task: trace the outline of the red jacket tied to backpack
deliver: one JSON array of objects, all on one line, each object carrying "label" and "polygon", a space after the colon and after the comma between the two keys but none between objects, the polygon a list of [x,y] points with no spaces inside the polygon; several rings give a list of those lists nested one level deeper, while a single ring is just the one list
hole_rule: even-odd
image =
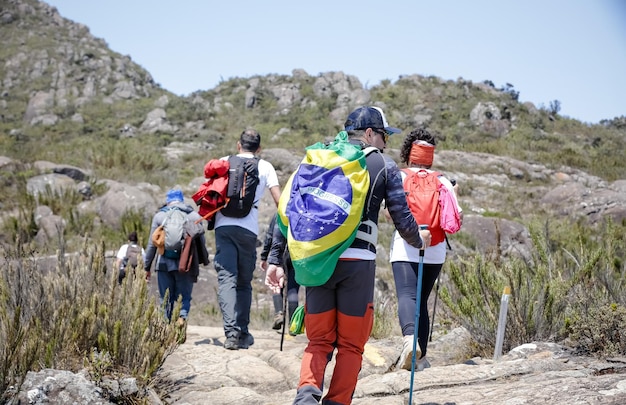
[{"label": "red jacket tied to backpack", "polygon": [[204,170],[204,174],[207,181],[201,185],[196,193],[191,197],[199,207],[199,215],[203,217],[208,216],[204,219],[211,220],[219,208],[226,204],[226,198],[228,183],[228,178],[229,164],[228,160],[213,159],[206,164]]}]

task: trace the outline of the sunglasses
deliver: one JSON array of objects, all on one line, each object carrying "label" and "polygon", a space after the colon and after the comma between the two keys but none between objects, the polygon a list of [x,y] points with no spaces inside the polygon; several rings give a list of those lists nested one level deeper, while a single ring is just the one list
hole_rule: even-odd
[{"label": "sunglasses", "polygon": [[389,134],[387,134],[385,130],[377,128],[371,128],[374,132],[382,136],[383,138],[384,144],[386,144],[388,142],[389,138]]}]

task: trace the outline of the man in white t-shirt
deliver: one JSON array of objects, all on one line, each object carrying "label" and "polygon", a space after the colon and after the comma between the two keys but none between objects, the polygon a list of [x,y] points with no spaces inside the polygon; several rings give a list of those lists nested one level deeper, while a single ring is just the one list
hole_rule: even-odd
[{"label": "man in white t-shirt", "polygon": [[[118,283],[121,284],[126,275],[128,263],[130,263],[133,270],[138,265],[138,255],[141,254],[141,261],[145,261],[145,252],[142,246],[138,245],[138,239],[137,232],[133,231],[128,234],[128,242],[120,247],[116,255],[116,259],[114,264],[114,268],[118,269]],[[122,262],[125,265],[122,267]]]},{"label": "man in white t-shirt", "polygon": [[[259,180],[255,196],[255,203],[249,214],[242,218],[228,217],[218,211],[215,218],[215,238],[216,252],[214,258],[214,264],[218,277],[218,300],[223,319],[223,325],[226,338],[224,346],[228,350],[246,349],[254,343],[254,338],[249,332],[248,328],[252,298],[252,287],[251,283],[256,265],[256,246],[259,229],[257,204],[261,199],[266,188],[268,188],[277,206],[281,194],[278,179],[273,165],[266,160],[258,159],[258,172]],[[245,129],[242,133],[237,144],[238,156],[244,158],[253,158],[260,150],[261,137],[257,130],[251,129]]]}]

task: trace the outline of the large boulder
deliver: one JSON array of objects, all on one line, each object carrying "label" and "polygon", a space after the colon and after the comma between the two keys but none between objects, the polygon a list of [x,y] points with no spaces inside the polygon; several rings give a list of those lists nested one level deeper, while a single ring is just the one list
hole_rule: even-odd
[{"label": "large boulder", "polygon": [[45,174],[32,177],[27,180],[26,188],[28,193],[36,198],[37,198],[41,195],[46,195],[48,192],[56,195],[61,196],[66,192],[75,188],[75,183],[73,179],[63,174],[49,173],[51,174]]},{"label": "large boulder", "polygon": [[24,120],[32,125],[38,123],[42,116],[49,115],[54,106],[54,91],[46,92],[42,91],[38,91],[30,98],[24,116]]},{"label": "large boulder", "polygon": [[585,217],[594,223],[605,217],[611,217],[613,221],[620,222],[626,218],[626,180],[620,180],[607,184],[599,180],[595,182],[568,181],[551,188],[539,201],[560,216],[567,217]]},{"label": "large boulder", "polygon": [[475,250],[485,253],[499,253],[495,250],[498,249],[501,255],[507,257],[515,256],[529,259],[531,255],[532,241],[527,228],[520,223],[506,219],[485,217],[477,215],[465,215],[462,228],[459,232],[465,233],[475,244]]},{"label": "large boulder", "polygon": [[56,243],[62,240],[61,237],[63,234],[66,226],[66,222],[61,216],[55,215],[49,215],[39,218],[38,223],[39,228],[35,238],[35,240],[39,246],[45,246],[51,243]]},{"label": "large boulder", "polygon": [[492,102],[487,102],[485,103],[479,102],[472,110],[469,117],[471,122],[485,132],[493,135],[499,137],[506,135],[509,131],[510,125],[509,121],[504,119],[498,107]]},{"label": "large boulder", "polygon": [[64,164],[59,164],[47,161],[35,161],[32,166],[39,172],[43,174],[52,173],[62,174],[67,176],[71,178],[76,181],[84,181],[88,179],[91,175],[89,171],[75,166]]},{"label": "large boulder", "polygon": [[38,372],[29,371],[19,393],[18,398],[19,403],[34,404],[56,403],[60,404],[87,403],[96,405],[113,404],[104,397],[102,390],[90,381],[86,372],[77,374],[69,371],[49,369],[45,369]]},{"label": "large boulder", "polygon": [[158,204],[152,193],[138,186],[134,186],[109,180],[105,181],[109,187],[108,191],[103,195],[92,200],[81,203],[78,207],[78,212],[84,214],[91,212],[95,212],[99,217],[102,223],[115,229],[119,229],[121,225],[121,218],[124,213],[131,210],[141,214],[146,222],[149,222],[158,208]]}]

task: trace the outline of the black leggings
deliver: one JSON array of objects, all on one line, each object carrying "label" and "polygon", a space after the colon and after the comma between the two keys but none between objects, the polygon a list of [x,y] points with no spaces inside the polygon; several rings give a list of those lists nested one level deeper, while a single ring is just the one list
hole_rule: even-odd
[{"label": "black leggings", "polygon": [[[398,314],[403,336],[413,335],[415,327],[418,263],[414,262],[393,262],[392,266],[398,301]],[[440,272],[443,264],[423,264],[423,270],[418,331],[418,342],[423,357],[426,353],[430,329],[430,322],[428,310],[428,298]]]}]

